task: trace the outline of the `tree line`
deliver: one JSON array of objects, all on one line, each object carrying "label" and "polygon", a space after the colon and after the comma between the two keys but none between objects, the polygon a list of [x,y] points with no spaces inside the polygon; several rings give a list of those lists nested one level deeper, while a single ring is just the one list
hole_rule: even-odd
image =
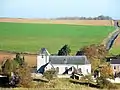
[{"label": "tree line", "polygon": [[100,15],[101,16],[93,17],[61,17],[55,19],[57,20],[113,20],[112,17],[108,16]]}]

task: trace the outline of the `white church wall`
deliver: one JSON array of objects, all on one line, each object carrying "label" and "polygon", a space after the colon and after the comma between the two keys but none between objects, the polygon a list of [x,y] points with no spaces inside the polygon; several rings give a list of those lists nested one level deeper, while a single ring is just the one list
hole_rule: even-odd
[{"label": "white church wall", "polygon": [[37,56],[37,70],[43,65],[47,63],[49,60],[49,56],[42,55],[38,55],[40,56]]},{"label": "white church wall", "polygon": [[83,65],[78,65],[78,70],[80,67],[83,75],[91,74],[91,64],[87,64]]},{"label": "white church wall", "polygon": [[[59,68],[59,73],[57,74],[63,74],[65,71],[66,66],[68,68],[69,68],[73,66],[74,67],[77,69],[81,68],[82,74],[87,75],[89,73],[91,73],[91,64],[79,65],[65,64],[51,64],[53,65],[49,64],[48,65],[45,69],[46,70],[48,70],[54,67],[56,69],[58,66]],[[37,70],[43,65],[44,65],[49,62],[49,56],[42,55],[38,55],[37,58]],[[74,71],[69,71],[68,74],[70,74]]]},{"label": "white church wall", "polygon": [[[78,65],[66,64],[53,64],[54,68],[57,69],[55,68],[59,67],[59,73],[57,74],[63,74],[65,71],[66,66],[67,68],[74,67],[77,69],[81,68],[82,74],[86,75],[90,73],[91,73],[91,64],[82,65]],[[52,68],[50,64],[47,66],[47,70]],[[69,71],[68,74],[70,74],[74,71],[72,70],[73,71]]]}]

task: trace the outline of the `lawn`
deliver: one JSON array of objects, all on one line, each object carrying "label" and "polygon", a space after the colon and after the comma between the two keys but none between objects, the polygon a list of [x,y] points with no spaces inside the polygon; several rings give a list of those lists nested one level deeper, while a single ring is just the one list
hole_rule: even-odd
[{"label": "lawn", "polygon": [[24,23],[16,23],[0,22],[0,49],[3,50],[21,51],[22,53],[23,51],[30,52],[37,52],[43,47],[47,48],[50,53],[55,53],[65,44],[69,44],[71,48],[73,53],[74,53],[82,47],[88,45],[93,44],[97,44],[101,43],[103,39],[107,37],[108,34],[114,30],[114,27],[110,26],[94,26],[74,25],[56,24],[42,24]]}]

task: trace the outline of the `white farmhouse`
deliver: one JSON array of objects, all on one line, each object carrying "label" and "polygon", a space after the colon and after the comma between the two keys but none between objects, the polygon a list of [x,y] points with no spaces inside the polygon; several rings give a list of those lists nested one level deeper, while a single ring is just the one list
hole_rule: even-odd
[{"label": "white farmhouse", "polygon": [[112,68],[114,76],[116,77],[120,77],[120,59],[119,58],[117,59],[112,59],[110,60],[110,64]]},{"label": "white farmhouse", "polygon": [[[41,50],[41,52],[37,57],[37,71],[40,73],[44,72],[44,70],[55,69],[58,74],[73,74],[71,73],[77,71],[77,73],[82,73],[80,74],[86,75],[91,73],[91,65],[89,61],[88,61],[86,56],[51,56],[45,48]],[[45,68],[45,69],[42,68],[46,67]]]}]

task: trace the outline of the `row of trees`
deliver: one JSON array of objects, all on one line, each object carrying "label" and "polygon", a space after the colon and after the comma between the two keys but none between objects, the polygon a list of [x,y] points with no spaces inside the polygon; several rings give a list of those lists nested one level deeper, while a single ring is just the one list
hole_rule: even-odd
[{"label": "row of trees", "polygon": [[[90,60],[95,58],[100,59],[106,58],[105,57],[108,53],[108,52],[105,47],[104,45],[97,45],[93,44],[93,45],[86,46],[82,48],[80,48],[80,50],[76,52],[76,56],[85,55],[90,59]],[[66,44],[67,45],[65,45],[58,51],[58,55],[61,56],[65,56],[70,55],[71,51],[71,50],[70,46]]]},{"label": "row of trees", "polygon": [[101,16],[93,17],[65,17],[55,18],[58,20],[112,20],[112,18],[108,16],[100,15]]}]

